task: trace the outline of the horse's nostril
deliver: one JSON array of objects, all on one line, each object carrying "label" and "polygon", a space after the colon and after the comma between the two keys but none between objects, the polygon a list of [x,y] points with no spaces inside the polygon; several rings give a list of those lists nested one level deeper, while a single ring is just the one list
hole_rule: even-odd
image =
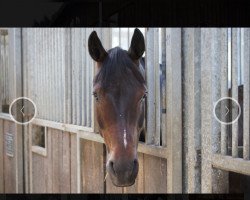
[{"label": "horse's nostril", "polygon": [[111,161],[109,162],[110,168],[113,174],[115,174],[114,163],[115,162]]}]

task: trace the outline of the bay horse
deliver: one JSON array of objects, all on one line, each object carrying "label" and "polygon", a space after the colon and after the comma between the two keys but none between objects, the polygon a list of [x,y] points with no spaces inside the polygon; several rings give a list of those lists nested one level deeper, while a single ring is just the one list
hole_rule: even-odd
[{"label": "bay horse", "polygon": [[88,41],[88,47],[89,53],[93,60],[96,61],[97,71],[93,83],[93,94],[95,99],[96,119],[99,126],[99,133],[104,139],[107,152],[107,156],[106,169],[114,185],[120,187],[124,187],[133,185],[138,174],[139,164],[137,154],[138,141],[143,128],[145,103],[145,99],[147,94],[147,89],[145,79],[144,63],[142,57],[145,50],[145,44],[144,37],[139,29],[135,29],[132,38],[130,46],[128,50],[124,50],[120,47],[116,47],[106,51],[103,46],[95,31],[90,34]]}]

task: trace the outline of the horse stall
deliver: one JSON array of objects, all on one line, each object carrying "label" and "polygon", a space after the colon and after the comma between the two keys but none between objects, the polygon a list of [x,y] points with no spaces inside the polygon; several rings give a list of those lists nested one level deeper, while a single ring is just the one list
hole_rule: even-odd
[{"label": "horse stall", "polygon": [[[103,139],[98,133],[98,127],[95,117],[95,105],[92,93],[93,79],[97,69],[88,51],[88,37],[92,31],[96,30],[106,50],[116,46],[128,49],[134,29],[129,28],[0,28],[0,171],[0,192],[13,193],[182,193],[224,193],[233,192],[234,187],[241,187],[237,192],[250,191],[250,181],[249,140],[250,66],[249,52],[250,40],[249,29],[243,28],[223,29],[201,28],[140,28],[145,37],[146,49],[145,55],[146,65],[146,80],[148,92],[146,102],[145,141],[140,141],[138,147],[139,171],[135,184],[130,187],[117,187],[112,184],[106,169],[106,150]],[[213,115],[213,106],[221,97],[231,96],[239,101],[242,108],[242,114],[238,121],[230,125],[220,124]],[[12,121],[9,112],[9,106],[14,99],[23,96],[32,99],[37,106],[37,115],[30,124],[22,126]],[[236,178],[241,184],[235,183]]]}]

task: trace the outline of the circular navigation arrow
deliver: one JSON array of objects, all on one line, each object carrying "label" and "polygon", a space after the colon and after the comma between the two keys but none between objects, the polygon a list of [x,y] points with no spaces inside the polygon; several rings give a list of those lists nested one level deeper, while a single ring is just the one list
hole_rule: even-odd
[{"label": "circular navigation arrow", "polygon": [[234,99],[230,97],[224,97],[220,99],[214,104],[214,106],[213,113],[217,121],[223,124],[227,125],[232,124],[238,120],[241,114],[241,109],[240,105],[237,100]]},{"label": "circular navigation arrow", "polygon": [[18,124],[25,125],[31,122],[35,117],[37,113],[37,109],[35,103],[30,99],[26,97],[20,97],[16,99],[11,103],[9,110],[10,115],[13,121],[14,121]]}]

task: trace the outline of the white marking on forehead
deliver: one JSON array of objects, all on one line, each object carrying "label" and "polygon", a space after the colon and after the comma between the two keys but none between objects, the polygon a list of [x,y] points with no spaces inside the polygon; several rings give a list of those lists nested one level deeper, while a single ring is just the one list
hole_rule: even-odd
[{"label": "white marking on forehead", "polygon": [[124,138],[123,136],[124,142],[124,146],[126,149],[127,145],[127,138],[126,137],[127,133],[125,128],[124,131],[124,136],[123,134]]}]

